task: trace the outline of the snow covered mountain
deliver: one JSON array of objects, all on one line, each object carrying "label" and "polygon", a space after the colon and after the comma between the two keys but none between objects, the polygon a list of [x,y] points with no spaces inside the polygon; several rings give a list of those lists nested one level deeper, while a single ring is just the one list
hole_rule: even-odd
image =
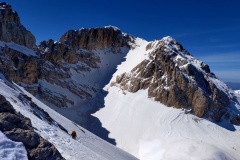
[{"label": "snow covered mountain", "polygon": [[99,118],[105,128],[110,131],[110,138],[116,139],[117,146],[125,150],[139,158],[147,160],[167,159],[179,159],[183,160],[190,159],[239,159],[240,155],[239,153],[240,145],[238,141],[240,137],[240,111],[239,100],[234,92],[231,90],[212,73],[207,65],[191,56],[177,41],[170,37],[166,37],[158,41],[148,42],[141,39],[136,39],[136,48],[128,53],[126,57],[126,61],[122,62],[118,67],[110,82],[105,88],[108,93],[105,99],[105,107],[93,115]]},{"label": "snow covered mountain", "polygon": [[[143,160],[170,159],[238,159],[240,147],[238,140],[240,136],[240,126],[239,97],[212,73],[208,65],[195,58],[189,53],[173,37],[164,37],[163,39],[149,42],[121,32],[117,27],[109,26],[88,29],[82,28],[78,30],[69,30],[57,41],[49,40],[41,42],[39,46],[35,46],[35,37],[22,26],[17,13],[7,3],[0,3],[0,19],[1,23],[0,34],[0,67],[1,79],[0,88],[2,96],[18,111],[24,116],[31,119],[32,127],[31,131],[53,144],[64,159],[134,159],[136,158],[109,144],[105,140],[116,145],[133,155]],[[12,143],[13,149],[20,152],[12,152],[11,156],[24,157],[29,156],[29,149],[25,150],[22,144],[12,142],[5,137],[0,135],[7,142]],[[77,140],[72,140],[67,132],[76,129],[79,136]],[[97,138],[93,133],[102,138]]]}]

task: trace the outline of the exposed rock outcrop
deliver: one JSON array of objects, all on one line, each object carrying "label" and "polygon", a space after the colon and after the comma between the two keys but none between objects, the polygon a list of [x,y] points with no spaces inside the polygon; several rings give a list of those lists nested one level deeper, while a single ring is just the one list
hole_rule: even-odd
[{"label": "exposed rock outcrop", "polygon": [[75,50],[84,49],[90,50],[95,49],[102,49],[110,47],[113,49],[111,50],[116,52],[119,47],[128,46],[126,39],[122,33],[119,29],[115,27],[109,26],[110,27],[85,29],[85,28],[78,30],[70,30],[63,35],[60,39],[60,43],[61,42],[68,45]]},{"label": "exposed rock outcrop", "polygon": [[25,117],[19,113],[16,112],[12,106],[6,99],[4,96],[0,95],[0,130],[10,139],[14,141],[21,142],[23,143],[26,149],[28,154],[28,158],[31,160],[43,160],[41,159],[50,160],[62,160],[64,159],[56,148],[49,142],[42,138],[39,134],[35,132],[33,127],[32,127],[30,119],[29,119]]},{"label": "exposed rock outcrop", "polygon": [[4,2],[3,2],[1,3],[0,4],[0,40],[2,41],[9,42],[13,42],[18,44],[23,45],[29,48],[34,48],[36,45],[36,40],[32,33],[30,32],[21,24],[20,19],[17,12],[12,10],[12,6]]},{"label": "exposed rock outcrop", "polygon": [[75,64],[79,62],[81,62],[87,64],[88,68],[82,68],[83,71],[89,71],[90,68],[97,68],[97,62],[100,62],[100,58],[95,56],[93,52],[86,50],[77,50],[73,49],[76,47],[70,47],[66,44],[64,44],[60,42],[55,42],[51,39],[47,41],[42,41],[38,47],[38,53],[39,51],[42,55],[42,56],[44,59],[49,61],[58,67],[62,67],[63,62],[65,62],[68,64]]},{"label": "exposed rock outcrop", "polygon": [[[179,108],[192,109],[193,113],[199,117],[204,117],[202,116],[210,117],[215,121],[219,121],[227,111],[229,108],[231,100],[231,96],[224,92],[215,85],[220,82],[214,74],[210,72],[209,66],[194,58],[176,41],[170,37],[166,37],[161,40],[150,43],[146,48],[152,48],[153,46],[157,46],[153,51],[149,53],[149,59],[144,60],[128,73],[117,76],[116,81],[112,85],[117,84],[124,90],[131,92],[136,92],[141,89],[148,89],[148,96],[168,106],[172,106]],[[236,119],[236,117],[231,117],[232,119]],[[214,83],[214,81],[218,82]]]},{"label": "exposed rock outcrop", "polygon": [[39,74],[39,60],[37,57],[29,56],[26,55],[20,52],[10,48],[6,46],[1,48],[2,52],[0,58],[0,71],[2,71],[8,78],[17,83],[22,82],[28,84],[32,84],[37,82]]}]

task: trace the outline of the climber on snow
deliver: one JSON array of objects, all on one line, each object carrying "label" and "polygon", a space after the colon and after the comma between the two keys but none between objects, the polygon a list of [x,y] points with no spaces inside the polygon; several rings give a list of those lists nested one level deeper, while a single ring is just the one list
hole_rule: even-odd
[{"label": "climber on snow", "polygon": [[77,135],[75,130],[73,130],[71,134],[72,138],[75,139]]}]

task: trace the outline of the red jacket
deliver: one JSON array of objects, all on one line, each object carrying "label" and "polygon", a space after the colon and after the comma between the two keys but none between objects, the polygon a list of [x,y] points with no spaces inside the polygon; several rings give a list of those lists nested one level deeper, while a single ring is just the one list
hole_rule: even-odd
[{"label": "red jacket", "polygon": [[71,138],[76,138],[77,134],[76,135],[76,131],[72,131],[71,136],[73,137]]}]

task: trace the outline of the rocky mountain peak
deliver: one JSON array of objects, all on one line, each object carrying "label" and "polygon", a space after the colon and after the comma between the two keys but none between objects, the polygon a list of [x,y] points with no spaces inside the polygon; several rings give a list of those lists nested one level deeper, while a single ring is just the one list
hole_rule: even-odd
[{"label": "rocky mountain peak", "polygon": [[118,27],[109,25],[110,26],[104,26],[104,28],[110,28],[115,30],[116,31],[120,31],[120,29]]},{"label": "rocky mountain peak", "polygon": [[97,49],[102,49],[111,47],[113,52],[114,51],[115,51],[120,47],[128,46],[127,39],[117,27],[109,26],[104,26],[106,27],[95,28],[85,29],[87,28],[82,28],[78,30],[70,30],[65,33],[60,39],[59,41],[63,43],[68,45],[75,50],[84,49],[90,50]]},{"label": "rocky mountain peak", "polygon": [[[199,117],[207,117],[212,119],[215,121],[219,121],[230,109],[230,103],[235,100],[225,84],[216,78],[216,77],[210,70],[208,65],[195,58],[183,48],[183,46],[174,39],[170,37],[164,37],[163,39],[150,42],[147,46],[146,49],[148,53],[148,57],[132,69],[130,72],[121,74],[116,77],[116,81],[111,84],[118,86],[126,91],[132,92],[136,92],[141,89],[146,89],[148,92],[148,96],[168,106],[172,106],[176,108],[182,108],[190,111]],[[236,118],[237,113],[232,116],[225,116],[233,122]]]},{"label": "rocky mountain peak", "polygon": [[4,2],[3,2],[1,3],[0,4],[0,40],[2,41],[9,42],[13,42],[18,44],[23,45],[29,48],[34,48],[36,44],[36,40],[32,33],[27,30],[20,22],[20,19],[17,12],[12,10],[12,6]]},{"label": "rocky mountain peak", "polygon": [[165,36],[167,37],[163,37],[160,41],[165,41],[163,42],[167,45],[172,44],[177,44],[178,43],[174,38],[170,36]]},{"label": "rocky mountain peak", "polygon": [[13,9],[10,7],[12,6],[5,2],[0,2],[0,10],[4,10],[8,8],[11,9]]}]

